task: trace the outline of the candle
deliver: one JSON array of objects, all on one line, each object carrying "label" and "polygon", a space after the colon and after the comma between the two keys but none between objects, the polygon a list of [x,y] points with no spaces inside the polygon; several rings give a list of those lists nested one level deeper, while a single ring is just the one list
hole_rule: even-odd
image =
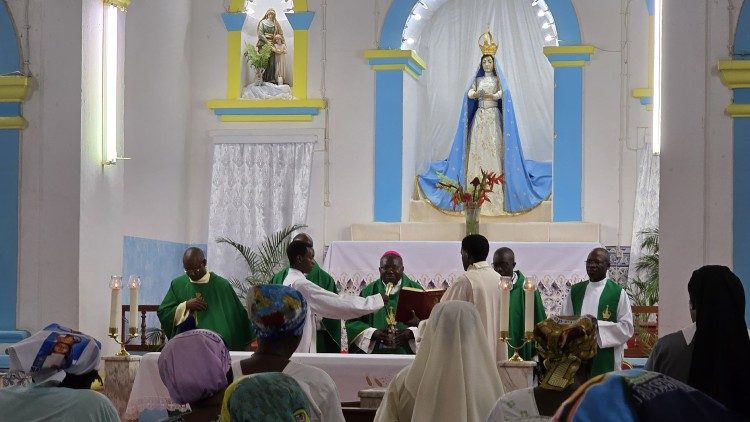
[{"label": "candle", "polygon": [[509,324],[509,302],[510,292],[512,285],[512,278],[508,276],[501,276],[500,287],[501,294],[500,303],[500,332],[507,332]]},{"label": "candle", "polygon": [[110,280],[111,295],[111,299],[110,318],[109,327],[113,329],[117,332],[120,326],[119,321],[120,316],[121,312],[121,296],[122,280],[121,276],[117,276],[113,275]]},{"label": "candle", "polygon": [[131,275],[129,281],[130,305],[130,320],[129,326],[132,332],[134,328],[137,332],[138,318],[138,292],[140,285],[140,281],[139,276]]},{"label": "candle", "polygon": [[527,277],[523,287],[524,287],[525,299],[525,312],[524,317],[525,325],[524,323],[526,333],[533,332],[534,328],[534,301],[536,286],[536,281],[534,277]]}]

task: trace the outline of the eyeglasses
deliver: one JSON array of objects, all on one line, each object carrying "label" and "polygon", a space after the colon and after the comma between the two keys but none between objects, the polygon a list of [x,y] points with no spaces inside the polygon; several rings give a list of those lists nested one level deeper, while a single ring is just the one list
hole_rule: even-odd
[{"label": "eyeglasses", "polygon": [[200,268],[190,269],[184,269],[184,272],[187,274],[196,274],[200,272],[203,268],[201,266]]}]

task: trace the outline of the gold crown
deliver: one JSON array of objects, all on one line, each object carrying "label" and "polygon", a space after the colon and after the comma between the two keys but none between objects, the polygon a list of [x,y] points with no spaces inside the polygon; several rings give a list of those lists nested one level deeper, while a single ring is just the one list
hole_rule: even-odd
[{"label": "gold crown", "polygon": [[498,44],[494,42],[492,35],[488,30],[480,36],[478,41],[480,49],[483,55],[495,55],[498,49]]}]

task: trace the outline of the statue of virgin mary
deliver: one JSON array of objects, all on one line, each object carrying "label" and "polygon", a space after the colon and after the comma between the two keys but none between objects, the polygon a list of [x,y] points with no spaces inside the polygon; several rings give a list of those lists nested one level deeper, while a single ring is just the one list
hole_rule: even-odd
[{"label": "statue of virgin mary", "polygon": [[450,193],[437,187],[440,173],[465,185],[476,177],[481,177],[481,170],[504,174],[505,182],[502,187],[496,186],[488,196],[489,200],[482,205],[481,215],[497,216],[521,213],[532,209],[549,197],[551,190],[551,163],[525,160],[521,148],[510,89],[504,76],[497,65],[496,54],[498,47],[488,30],[478,39],[482,55],[479,67],[466,92],[453,143],[448,157],[444,160],[431,163],[426,172],[418,176],[418,184],[425,198],[438,208],[448,211],[453,210]]}]

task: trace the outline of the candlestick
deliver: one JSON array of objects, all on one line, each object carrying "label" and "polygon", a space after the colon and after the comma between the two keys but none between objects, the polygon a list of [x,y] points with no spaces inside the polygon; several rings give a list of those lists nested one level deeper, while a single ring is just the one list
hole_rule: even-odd
[{"label": "candlestick", "polygon": [[528,276],[526,279],[524,284],[525,304],[524,324],[525,332],[533,332],[534,326],[534,301],[536,286],[536,279],[532,276]]},{"label": "candlestick", "polygon": [[140,283],[140,278],[136,275],[131,275],[129,279],[130,308],[130,318],[129,325],[130,329],[137,329],[138,323],[138,293],[141,282]]},{"label": "candlestick", "polygon": [[120,326],[119,321],[121,313],[121,300],[122,280],[122,276],[112,275],[110,279],[111,297],[110,319],[109,324],[109,328],[118,331]]},{"label": "candlestick", "polygon": [[499,284],[501,293],[500,306],[500,328],[501,332],[507,332],[509,325],[509,298],[510,292],[512,285],[512,277],[506,276],[501,276],[500,278],[501,280]]}]

